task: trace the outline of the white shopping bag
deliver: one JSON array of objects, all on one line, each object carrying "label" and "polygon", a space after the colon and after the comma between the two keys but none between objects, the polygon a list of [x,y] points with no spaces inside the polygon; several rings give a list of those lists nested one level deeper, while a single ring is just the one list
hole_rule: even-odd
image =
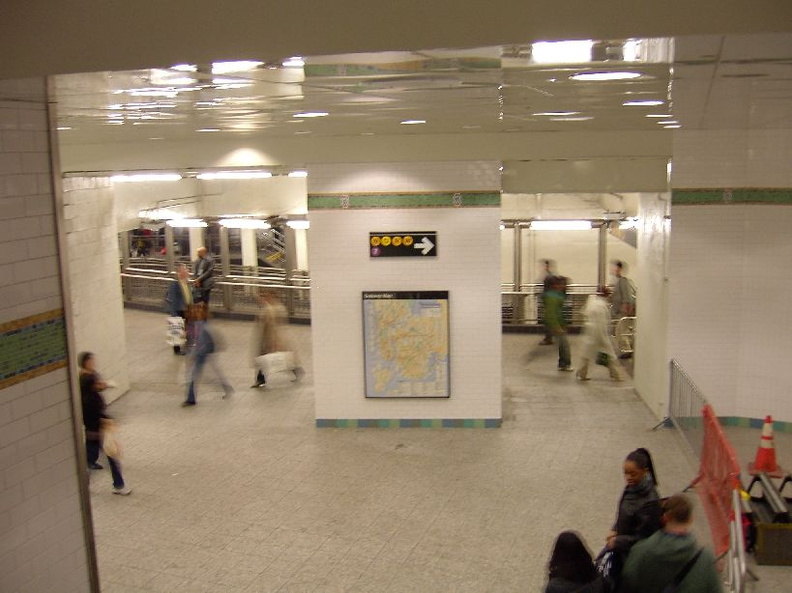
[{"label": "white shopping bag", "polygon": [[256,362],[266,378],[276,373],[281,372],[293,371],[296,365],[294,352],[288,351],[280,351],[263,355],[256,357]]},{"label": "white shopping bag", "polygon": [[166,334],[166,343],[171,346],[183,346],[186,342],[186,336],[184,319],[181,317],[168,317],[167,320],[168,326]]}]

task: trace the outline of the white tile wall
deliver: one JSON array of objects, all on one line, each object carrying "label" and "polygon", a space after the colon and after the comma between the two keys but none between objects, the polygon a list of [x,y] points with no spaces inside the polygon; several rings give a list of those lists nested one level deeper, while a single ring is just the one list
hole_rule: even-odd
[{"label": "white tile wall", "polygon": [[683,131],[674,134],[672,186],[676,188],[759,188],[792,187],[792,167],[789,162],[792,151],[792,130],[786,129],[771,130],[753,129],[749,130]]},{"label": "white tile wall", "polygon": [[788,385],[792,384],[792,347],[789,340],[789,295],[792,290],[792,239],[788,230],[792,225],[792,206],[759,205],[724,205],[720,206],[675,206],[672,213],[672,236],[669,265],[670,275],[669,354],[678,360],[703,391],[719,415],[761,418],[770,413],[776,420],[792,421],[792,402],[788,396]]},{"label": "white tile wall", "polygon": [[429,192],[468,191],[500,191],[500,163],[493,161],[469,161],[465,162],[402,162],[384,163],[309,165],[308,194],[334,193]]},{"label": "white tile wall", "polygon": [[103,375],[117,383],[118,387],[107,391],[105,396],[108,401],[114,400],[129,389],[125,328],[123,316],[123,304],[119,274],[119,259],[116,221],[112,183],[106,178],[69,178],[64,180],[64,218],[68,251],[73,336],[77,352],[90,351],[96,354],[98,367]]},{"label": "white tile wall", "polygon": [[[329,211],[312,211],[310,258],[312,285],[313,336],[317,418],[501,418],[500,364],[501,358],[499,234],[499,208],[460,209]],[[446,400],[365,400],[361,293],[367,290],[449,290],[451,397]],[[438,258],[369,258],[368,232],[389,231],[434,230],[438,232]]]},{"label": "white tile wall", "polygon": [[[7,593],[89,590],[87,559],[78,491],[78,477],[69,380],[64,368],[0,390],[0,591]],[[62,307],[62,301],[53,216],[54,211],[46,136],[47,118],[43,79],[2,85],[0,96],[0,230],[0,262],[3,278],[0,299],[0,324]],[[26,101],[7,101],[7,89],[25,89]],[[38,99],[31,101],[32,91],[38,91]]]}]

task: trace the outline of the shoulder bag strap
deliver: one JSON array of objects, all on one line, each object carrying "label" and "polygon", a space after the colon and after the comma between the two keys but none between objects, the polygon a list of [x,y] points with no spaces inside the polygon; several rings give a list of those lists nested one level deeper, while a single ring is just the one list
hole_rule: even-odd
[{"label": "shoulder bag strap", "polygon": [[675,576],[673,580],[668,585],[665,590],[676,591],[676,589],[685,578],[692,568],[700,556],[704,548],[700,548]]}]

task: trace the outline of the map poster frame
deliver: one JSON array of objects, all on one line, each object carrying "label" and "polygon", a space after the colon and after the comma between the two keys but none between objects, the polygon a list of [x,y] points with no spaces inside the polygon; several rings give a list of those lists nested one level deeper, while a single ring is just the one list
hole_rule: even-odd
[{"label": "map poster frame", "polygon": [[398,399],[417,398],[446,399],[450,397],[450,356],[449,291],[362,291],[365,392],[366,399]]}]

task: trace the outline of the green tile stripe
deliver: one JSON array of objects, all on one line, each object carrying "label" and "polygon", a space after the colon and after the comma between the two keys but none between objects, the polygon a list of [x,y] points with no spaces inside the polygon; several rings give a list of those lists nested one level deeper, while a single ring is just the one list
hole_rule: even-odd
[{"label": "green tile stripe", "polygon": [[0,325],[0,389],[4,388],[65,366],[67,362],[66,328],[62,309],[53,311],[17,320]]},{"label": "green tile stripe", "polygon": [[412,193],[374,194],[308,194],[308,210],[364,209],[390,209],[468,207],[500,207],[500,192],[445,192],[443,193],[428,193],[416,194]]},{"label": "green tile stripe", "polygon": [[[764,423],[764,418],[730,417],[719,417],[719,421],[724,426],[762,429]],[[785,433],[792,433],[792,422],[780,421],[773,420],[773,427],[774,431]]]},{"label": "green tile stripe", "polygon": [[718,188],[716,189],[701,189],[691,190],[681,189],[672,191],[672,204],[696,204],[700,205],[723,204],[792,204],[792,189],[777,188],[755,189],[748,188],[738,189]]},{"label": "green tile stripe", "polygon": [[499,428],[503,421],[497,417],[491,419],[316,419],[316,428]]}]

